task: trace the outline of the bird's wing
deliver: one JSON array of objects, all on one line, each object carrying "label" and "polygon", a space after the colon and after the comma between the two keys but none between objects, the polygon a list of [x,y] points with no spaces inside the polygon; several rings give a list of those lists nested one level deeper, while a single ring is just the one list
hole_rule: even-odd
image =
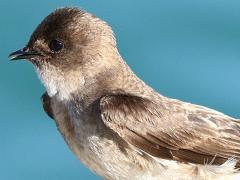
[{"label": "bird's wing", "polygon": [[240,161],[240,126],[238,122],[234,121],[229,117],[219,112],[202,107],[176,101],[160,103],[155,103],[149,99],[128,95],[112,95],[102,97],[99,104],[101,116],[101,118],[105,125],[117,133],[123,139],[134,146],[139,150],[147,153],[153,156],[167,159],[171,159],[184,162],[190,162],[198,164],[204,164],[208,163],[217,164],[222,164],[229,158],[235,158]]},{"label": "bird's wing", "polygon": [[53,114],[52,108],[51,105],[51,100],[46,91],[41,97],[41,99],[44,111],[45,111],[50,118],[54,119]]}]

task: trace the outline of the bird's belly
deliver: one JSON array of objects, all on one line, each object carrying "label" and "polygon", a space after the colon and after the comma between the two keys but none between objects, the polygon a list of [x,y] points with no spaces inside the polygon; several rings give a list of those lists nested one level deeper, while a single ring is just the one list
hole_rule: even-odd
[{"label": "bird's belly", "polygon": [[200,180],[204,179],[209,180],[217,180],[221,179],[228,180],[233,179],[237,180],[240,178],[240,174],[233,171],[234,168],[229,165],[224,166],[220,167],[221,166],[200,165],[188,164],[184,164],[174,161],[159,159],[154,161],[150,161],[144,158],[137,154],[133,151],[128,151],[127,154],[123,153],[116,145],[113,141],[107,139],[103,139],[96,135],[92,135],[83,141],[79,139],[72,139],[64,138],[72,150],[82,163],[89,168],[98,175],[106,179],[113,180],[169,180]]},{"label": "bird's belly", "polygon": [[77,155],[81,162],[90,169],[97,174],[105,178],[105,179],[114,180],[159,180],[163,171],[165,167],[161,164],[156,161],[151,161],[150,159],[146,159],[135,151],[129,149],[125,152],[119,149],[115,142],[111,140],[97,136],[93,135],[94,136],[89,136],[87,140],[81,146],[78,150]]},{"label": "bird's belly", "polygon": [[84,145],[79,148],[75,149],[75,153],[83,164],[89,168],[94,172],[104,178],[110,180],[176,180],[232,180],[236,180],[240,179],[240,174],[234,171],[234,167],[230,163],[223,166],[199,165],[180,163],[176,161],[160,159],[146,159],[144,158],[134,151],[129,150],[126,154],[122,152],[118,148],[115,143],[110,140],[106,139],[102,139],[97,136],[90,136]]}]

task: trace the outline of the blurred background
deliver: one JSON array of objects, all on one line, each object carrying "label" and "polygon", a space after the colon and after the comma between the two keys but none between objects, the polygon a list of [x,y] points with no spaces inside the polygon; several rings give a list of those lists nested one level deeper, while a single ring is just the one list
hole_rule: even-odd
[{"label": "blurred background", "polygon": [[0,180],[76,180],[85,178],[95,180],[101,179],[84,167],[69,150],[56,128],[54,123],[44,112],[41,105],[40,97],[44,91],[43,87],[37,77],[31,64],[26,61],[10,62],[7,57],[9,53],[22,47],[27,43],[29,37],[41,20],[56,8],[66,6],[76,6],[84,9],[107,21],[113,28],[116,35],[119,49],[123,57],[135,72],[150,85],[164,95],[216,109],[234,117],[240,118],[240,19],[240,2],[236,0],[227,1],[223,0],[203,0],[199,1],[185,0],[165,0],[157,1],[123,0],[119,1],[105,0],[70,0],[66,1],[52,0],[33,1],[27,0],[0,0],[0,7],[0,115]]}]

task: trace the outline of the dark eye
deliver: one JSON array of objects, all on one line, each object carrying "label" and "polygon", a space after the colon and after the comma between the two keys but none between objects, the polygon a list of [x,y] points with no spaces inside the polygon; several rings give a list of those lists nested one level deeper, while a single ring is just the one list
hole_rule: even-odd
[{"label": "dark eye", "polygon": [[61,50],[64,46],[63,42],[59,40],[54,39],[54,40],[51,41],[49,45],[49,47],[53,52],[57,52]]}]

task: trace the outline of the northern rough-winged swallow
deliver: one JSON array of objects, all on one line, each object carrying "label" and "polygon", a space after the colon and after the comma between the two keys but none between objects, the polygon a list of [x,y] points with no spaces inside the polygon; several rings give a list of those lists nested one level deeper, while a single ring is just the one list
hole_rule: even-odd
[{"label": "northern rough-winged swallow", "polygon": [[48,15],[37,28],[32,35],[26,47],[9,55],[12,60],[21,59],[28,59],[34,66],[47,91],[42,97],[44,109],[55,121],[60,132],[71,149],[80,160],[84,164],[97,174],[107,179],[133,180],[138,179],[146,180],[153,179],[240,179],[240,173],[238,169],[240,165],[240,125],[237,120],[212,109],[165,97],[159,94],[146,84],[134,74],[121,57],[116,46],[116,42],[112,30],[108,24],[90,13],[76,8],[61,8]]}]

